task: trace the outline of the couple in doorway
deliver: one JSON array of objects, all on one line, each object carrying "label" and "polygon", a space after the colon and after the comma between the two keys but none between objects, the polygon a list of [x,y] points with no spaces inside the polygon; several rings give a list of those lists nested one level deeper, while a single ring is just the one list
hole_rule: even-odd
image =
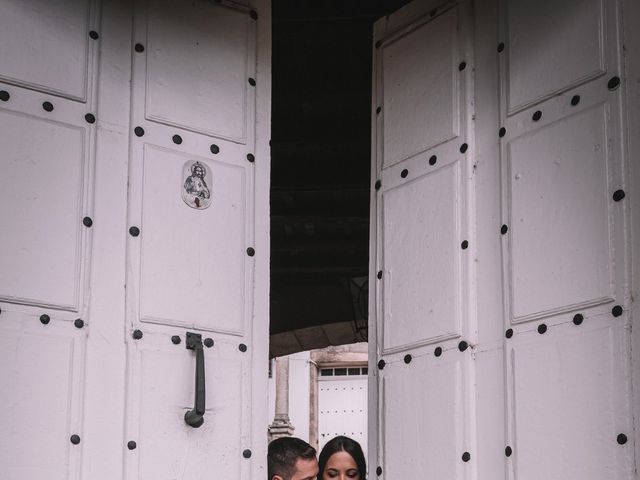
[{"label": "couple in doorway", "polygon": [[338,436],[327,442],[316,461],[316,450],[303,440],[293,437],[283,437],[272,441],[268,448],[268,480],[366,480],[366,465],[362,448],[358,442],[348,437]]}]

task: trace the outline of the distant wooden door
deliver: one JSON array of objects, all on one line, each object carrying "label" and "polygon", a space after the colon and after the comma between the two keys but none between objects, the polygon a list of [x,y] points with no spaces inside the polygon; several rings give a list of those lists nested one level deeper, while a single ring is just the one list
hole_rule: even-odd
[{"label": "distant wooden door", "polygon": [[[265,465],[267,412],[266,399],[268,344],[268,269],[269,5],[225,2],[105,2],[73,0],[54,2],[4,0],[0,8],[0,134],[3,153],[0,198],[4,234],[0,251],[0,379],[0,421],[5,431],[0,442],[0,464],[7,479],[125,479],[263,478]],[[197,395],[197,371],[202,367],[201,394]]]},{"label": "distant wooden door", "polygon": [[622,193],[626,169],[625,146],[624,68],[621,62],[621,13],[618,1],[529,2],[514,0],[496,7],[489,2],[414,2],[376,23],[374,31],[373,157],[370,364],[379,366],[370,384],[370,409],[379,413],[370,421],[370,471],[378,470],[380,478],[589,478],[634,479],[632,396],[628,270],[630,242],[625,229],[625,204]]}]

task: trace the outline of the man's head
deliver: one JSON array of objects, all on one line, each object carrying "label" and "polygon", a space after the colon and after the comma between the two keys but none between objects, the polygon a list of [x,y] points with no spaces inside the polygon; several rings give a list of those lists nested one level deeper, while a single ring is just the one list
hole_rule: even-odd
[{"label": "man's head", "polygon": [[293,437],[284,437],[271,441],[268,448],[268,480],[315,480],[318,474],[318,466],[315,449],[301,439]]}]

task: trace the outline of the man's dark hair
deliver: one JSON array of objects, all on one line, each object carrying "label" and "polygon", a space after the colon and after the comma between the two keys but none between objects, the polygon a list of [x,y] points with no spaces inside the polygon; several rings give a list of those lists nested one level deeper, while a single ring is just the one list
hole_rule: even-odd
[{"label": "man's dark hair", "polygon": [[303,440],[295,437],[283,437],[274,440],[269,443],[268,450],[268,480],[272,480],[274,475],[279,475],[285,480],[289,480],[295,472],[295,465],[298,459],[310,460],[316,458],[316,450]]}]

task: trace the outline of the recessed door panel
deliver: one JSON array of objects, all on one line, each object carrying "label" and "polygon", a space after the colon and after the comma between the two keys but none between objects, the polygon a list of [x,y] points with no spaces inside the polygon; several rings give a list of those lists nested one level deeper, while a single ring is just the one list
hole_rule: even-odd
[{"label": "recessed door panel", "polygon": [[[245,263],[247,258],[245,236],[246,209],[245,204],[245,168],[147,145],[144,151],[141,241],[141,321],[239,333],[243,331],[245,296]],[[205,209],[191,208],[182,198],[185,180],[184,165],[198,160],[207,170],[211,205]]]},{"label": "recessed door panel", "polygon": [[622,326],[601,327],[580,331],[572,323],[541,336],[536,332],[523,333],[509,350],[512,384],[511,427],[515,460],[513,465],[515,477],[522,480],[545,478],[605,478],[618,479],[627,478],[623,459],[627,454],[616,441],[617,435],[628,428],[629,405],[624,401],[625,391],[620,385],[625,379],[626,365]]},{"label": "recessed door panel", "polygon": [[418,26],[398,38],[393,38],[381,45],[382,71],[383,131],[384,167],[390,166],[457,136],[458,132],[458,59],[460,55],[457,43],[458,14],[455,8]]},{"label": "recessed door panel", "polygon": [[83,367],[83,336],[67,323],[45,326],[38,322],[26,327],[18,322],[4,320],[0,332],[0,376],[2,383],[0,390],[0,422],[3,432],[0,436],[0,461],[3,478],[12,479],[22,478],[35,479],[68,480],[76,472],[83,443],[73,445],[70,440],[72,434],[82,434],[79,421],[80,417]]},{"label": "recessed door panel", "polygon": [[230,139],[242,143],[246,142],[248,113],[247,88],[253,88],[249,83],[249,65],[255,61],[254,46],[249,46],[250,36],[255,22],[248,16],[248,10],[231,8],[214,2],[200,1],[194,2],[187,7],[183,4],[169,0],[150,2],[147,11],[147,49],[140,55],[146,55],[146,86],[145,115],[148,119],[198,132]]},{"label": "recessed door panel", "polygon": [[32,0],[28,1],[14,0],[3,0],[1,4],[0,27],[0,79],[38,90],[52,93],[76,100],[86,101],[87,97],[89,56],[89,25],[91,0]]},{"label": "recessed door panel", "polygon": [[463,396],[464,368],[458,352],[449,352],[450,357],[439,359],[430,355],[416,358],[407,366],[400,361],[386,367],[383,373],[383,396],[381,400],[384,429],[383,461],[385,478],[404,479],[415,478],[418,471],[421,478],[464,478],[460,457],[465,450],[463,437],[464,401]]},{"label": "recessed door panel", "polygon": [[508,1],[506,22],[508,35],[505,52],[508,56],[508,111],[513,112],[561,90],[565,90],[581,82],[605,72],[603,5],[601,0],[574,0],[559,2],[551,0],[537,1],[534,6],[527,0]]},{"label": "recessed door panel", "polygon": [[[184,413],[194,408],[195,388],[194,374],[196,365],[194,352],[185,348],[184,338],[182,344],[174,345],[166,337],[151,339],[140,350],[139,383],[136,387],[139,400],[139,410],[136,415],[138,436],[132,428],[130,437],[139,439],[137,469],[140,480],[156,480],[160,478],[199,478],[203,472],[214,472],[217,478],[241,479],[241,463],[244,459],[240,454],[243,435],[243,420],[246,410],[246,400],[243,395],[243,383],[245,379],[241,361],[243,354],[229,345],[222,346],[217,344],[210,348],[204,347],[206,398],[206,408],[203,425],[197,429],[185,424]],[[164,346],[157,345],[163,339]]]},{"label": "recessed door panel", "polygon": [[423,343],[454,336],[460,333],[459,299],[460,267],[458,234],[459,228],[459,167],[457,162],[432,173],[385,192],[382,201],[384,263],[383,280],[383,305],[384,309],[383,334],[385,351],[392,351]]},{"label": "recessed door panel", "polygon": [[601,104],[593,108],[561,119],[513,140],[508,146],[509,175],[511,210],[511,240],[513,319],[518,320],[573,306],[597,303],[612,297],[612,287],[609,203],[607,180],[608,143],[606,135],[606,106]]},{"label": "recessed door panel", "polygon": [[[34,116],[2,110],[0,114],[0,142],[3,146],[4,169],[0,179],[0,216],[3,222],[2,245],[0,249],[0,299],[11,302],[42,305],[74,311],[78,311],[81,282],[83,198],[85,171],[87,167],[87,142],[85,129],[60,122],[41,119]],[[29,132],[29,139],[17,141],[25,132]]]}]

